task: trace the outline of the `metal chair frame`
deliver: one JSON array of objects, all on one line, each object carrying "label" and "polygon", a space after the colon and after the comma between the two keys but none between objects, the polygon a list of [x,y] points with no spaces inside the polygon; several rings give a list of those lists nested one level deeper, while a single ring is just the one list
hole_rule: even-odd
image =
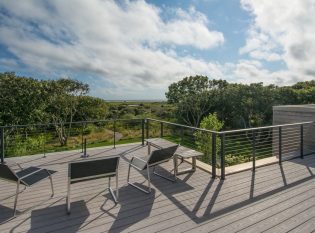
[{"label": "metal chair frame", "polygon": [[[109,157],[103,158],[99,158],[83,160],[71,162],[69,164],[68,174],[67,193],[66,203],[67,207],[67,213],[70,214],[71,212],[71,197],[70,199],[71,191],[71,183],[76,181],[79,182],[93,179],[104,178],[108,177],[109,178],[108,183],[108,189],[113,199],[116,204],[118,203],[119,194],[118,183],[118,176],[119,178],[118,172],[119,160],[119,156],[111,156]],[[117,167],[116,165],[115,172],[101,174],[99,175],[88,176],[80,178],[71,179],[71,164],[78,163],[82,163],[92,161],[102,160],[106,159],[110,159],[111,158],[118,158]],[[111,187],[111,176],[115,176],[116,178],[116,190],[115,193]]]},{"label": "metal chair frame", "polygon": [[[16,214],[17,205],[19,194],[22,193],[27,187],[31,187],[36,184],[48,178],[50,179],[51,188],[52,192],[51,197],[55,196],[54,195],[54,189],[53,184],[52,177],[50,173],[47,169],[40,169],[30,173],[24,176],[20,177],[7,165],[6,165],[13,175],[14,175],[17,180],[16,182],[11,180],[0,177],[2,179],[7,180],[5,181],[16,183],[16,190],[15,194],[9,196],[1,200],[9,199],[8,198],[15,196],[13,215],[15,218]],[[47,178],[44,178],[37,182],[31,185],[30,185],[22,180],[33,175],[37,175],[35,174],[43,170],[47,172],[48,176]],[[22,171],[25,169],[19,164],[17,164],[21,171]],[[20,184],[24,185],[24,189],[20,191]]]},{"label": "metal chair frame", "polygon": [[[149,160],[145,160],[140,158],[136,156],[132,157],[131,161],[129,162],[127,179],[127,183],[132,186],[143,192],[148,194],[151,193],[151,185],[150,172],[150,168],[153,167],[153,174],[172,182],[175,182],[177,179],[176,168],[175,170],[176,163],[174,154],[168,159],[162,160],[155,163],[149,164],[150,159],[152,155],[152,151],[148,159]],[[148,190],[146,190],[140,187],[134,183],[132,183],[128,180],[130,180],[130,171],[131,167],[132,167],[139,171],[147,170],[147,176],[148,186]],[[157,165],[167,162],[172,159],[173,157],[174,169],[174,179],[172,179],[161,174],[156,172],[155,170]],[[146,163],[145,167],[142,169],[138,167],[131,163],[135,160],[133,159],[137,159],[145,163]]]}]

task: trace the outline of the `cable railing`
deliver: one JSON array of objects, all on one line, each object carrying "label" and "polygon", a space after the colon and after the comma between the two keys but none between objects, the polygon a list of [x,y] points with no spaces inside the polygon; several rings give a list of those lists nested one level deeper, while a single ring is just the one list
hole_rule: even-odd
[{"label": "cable railing", "polygon": [[2,163],[5,157],[11,157],[38,154],[43,154],[44,157],[47,153],[71,150],[81,150],[82,154],[85,148],[99,147],[106,146],[110,146],[117,147],[115,145],[136,142],[143,142],[144,134],[144,119],[131,119],[129,120],[121,119],[115,120],[84,121],[76,122],[70,122],[55,124],[51,123],[47,124],[18,125],[10,126],[4,126],[0,127],[1,161]]},{"label": "cable railing", "polygon": [[[106,146],[112,146],[115,148],[117,144],[136,143],[145,144],[145,139],[154,138],[162,138],[188,148],[201,152],[202,155],[198,159],[211,166],[212,177],[220,176],[224,180],[226,173],[226,167],[247,163],[251,164],[251,168],[254,172],[257,166],[256,161],[272,157],[277,158],[279,164],[285,160],[297,157],[303,158],[304,156],[315,153],[315,126],[314,122],[305,122],[243,129],[237,130],[219,131],[215,131],[149,118],[145,119],[119,119],[90,121],[68,122],[60,124],[48,123],[50,124],[40,124],[5,126],[0,126],[0,150],[1,162],[7,157],[41,154],[45,157],[47,153],[71,150],[80,150],[84,157],[87,148],[92,148]],[[220,174],[216,174],[218,170]]]},{"label": "cable railing", "polygon": [[315,153],[315,126],[314,122],[305,122],[268,126],[235,130],[219,131],[221,132],[204,129],[149,118],[146,121],[146,137],[161,137],[180,144],[186,147],[203,152],[203,156],[198,159],[212,166],[212,176],[215,177],[217,168],[219,168],[221,179],[225,179],[225,168],[231,166],[246,163],[252,163],[252,170],[255,171],[256,167],[256,161],[273,157],[278,159],[279,164],[286,160],[298,157],[302,158],[307,155]]}]

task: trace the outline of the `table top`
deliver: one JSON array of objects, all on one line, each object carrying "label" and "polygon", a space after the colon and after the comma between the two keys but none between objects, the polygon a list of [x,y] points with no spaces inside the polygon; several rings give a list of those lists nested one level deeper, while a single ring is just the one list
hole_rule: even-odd
[{"label": "table top", "polygon": [[151,139],[146,139],[145,141],[153,146],[158,148],[161,149],[159,148],[164,148],[176,145],[178,144],[174,143],[162,138],[149,138]]},{"label": "table top", "polygon": [[187,150],[177,151],[176,150],[175,155],[178,156],[185,158],[188,158],[201,156],[204,154],[198,151],[194,150],[189,149],[191,150]]},{"label": "table top", "polygon": [[[180,146],[175,153],[175,155],[185,158],[188,158],[201,156],[204,154],[200,152],[192,149],[181,146]],[[152,138],[144,140],[153,146],[159,148],[164,148],[175,145],[177,144],[162,138]]]}]

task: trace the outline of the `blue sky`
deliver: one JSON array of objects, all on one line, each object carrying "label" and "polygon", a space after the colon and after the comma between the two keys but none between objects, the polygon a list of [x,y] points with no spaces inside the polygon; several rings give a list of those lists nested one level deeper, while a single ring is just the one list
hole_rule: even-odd
[{"label": "blue sky", "polygon": [[299,81],[313,80],[315,76],[315,0],[291,0],[289,5],[286,0],[271,1],[267,0],[142,0],[137,1],[81,0],[28,1],[5,0],[0,2],[0,72],[13,71],[20,75],[29,76],[40,79],[56,79],[62,77],[71,77],[89,84],[91,88],[91,95],[107,99],[164,99],[169,85],[191,75],[205,75],[210,78],[223,79],[233,82],[247,83],[260,82],[266,84],[289,85]]}]

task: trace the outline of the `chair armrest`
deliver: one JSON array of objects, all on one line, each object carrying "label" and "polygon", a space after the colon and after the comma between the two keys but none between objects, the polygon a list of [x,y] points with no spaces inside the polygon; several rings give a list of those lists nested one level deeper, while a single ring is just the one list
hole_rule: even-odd
[{"label": "chair armrest", "polygon": [[42,169],[37,170],[22,177],[19,177],[19,180],[25,179],[25,178],[35,174],[41,171],[45,170],[48,174],[50,176],[51,175],[47,169],[42,168]]},{"label": "chair armrest", "polygon": [[[9,162],[7,163],[8,167],[11,167],[9,168],[17,166],[22,172],[23,168],[19,163],[15,162]],[[15,171],[15,168],[14,169]]]},{"label": "chair armrest", "polygon": [[23,170],[23,168],[19,163],[15,162],[16,165],[22,170]]},{"label": "chair armrest", "polygon": [[136,156],[132,157],[132,158],[130,162],[130,165],[135,168],[139,170],[144,170],[142,169],[148,168],[148,161],[147,161]]},{"label": "chair armrest", "polygon": [[133,159],[137,159],[143,162],[147,163],[147,161],[140,158],[136,156],[133,156],[131,161],[132,163]]}]

